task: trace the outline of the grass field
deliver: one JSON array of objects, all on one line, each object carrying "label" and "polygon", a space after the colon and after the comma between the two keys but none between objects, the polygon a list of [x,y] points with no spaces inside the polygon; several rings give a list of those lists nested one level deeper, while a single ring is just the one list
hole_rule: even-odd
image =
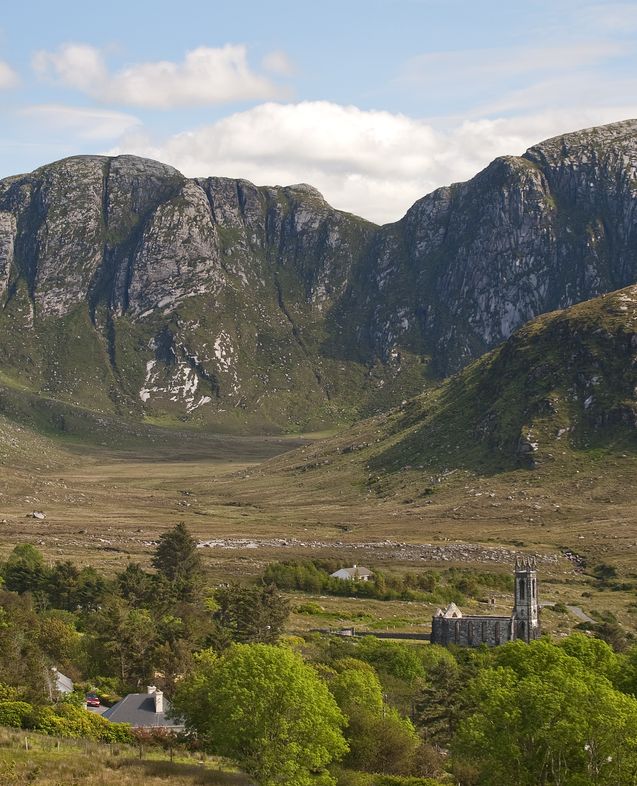
[{"label": "grass field", "polygon": [[[434,475],[408,467],[370,484],[364,461],[340,454],[315,462],[325,451],[314,446],[316,437],[235,437],[149,427],[146,431],[107,445],[68,440],[44,440],[23,430],[12,436],[23,449],[13,461],[5,461],[0,482],[0,521],[3,556],[18,542],[35,542],[49,560],[70,558],[80,564],[91,564],[108,573],[123,568],[129,558],[146,564],[159,534],[182,519],[200,540],[213,543],[202,551],[212,579],[256,576],[271,560],[304,557],[332,557],[389,571],[454,565],[509,572],[516,552],[533,553],[539,556],[543,599],[581,606],[588,614],[612,614],[632,628],[635,618],[637,524],[633,489],[637,471],[637,459],[633,454],[571,453],[566,461],[483,476],[464,469]],[[418,630],[435,609],[421,604],[318,598],[327,615],[322,619],[293,614],[292,628],[384,625]],[[626,588],[619,592],[602,589],[563,554],[566,549],[583,556],[591,567],[603,561],[615,565]],[[545,611],[546,625],[555,630],[569,629],[578,619]],[[43,521],[29,516],[35,511],[45,512]],[[504,610],[510,607],[509,597],[500,601]]]},{"label": "grass field", "polygon": [[59,739],[0,727],[0,783],[4,786],[26,786],[31,783],[40,786],[69,786],[76,783],[85,786],[164,786],[246,786],[252,782],[242,774],[231,771],[218,759],[182,754],[171,763],[167,756],[154,750],[145,753],[141,760],[136,749],[125,746],[106,745],[82,740]]}]

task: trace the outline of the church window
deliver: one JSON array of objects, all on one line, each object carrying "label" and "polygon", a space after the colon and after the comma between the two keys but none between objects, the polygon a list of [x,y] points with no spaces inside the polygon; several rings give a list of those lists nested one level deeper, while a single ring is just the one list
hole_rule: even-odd
[{"label": "church window", "polygon": [[520,578],[519,583],[519,597],[521,601],[525,600],[525,580]]},{"label": "church window", "polygon": [[481,641],[486,643],[487,639],[487,623],[488,622],[484,621],[481,624]]},{"label": "church window", "polygon": [[500,645],[501,641],[501,635],[500,622],[496,620],[495,625],[495,643]]}]

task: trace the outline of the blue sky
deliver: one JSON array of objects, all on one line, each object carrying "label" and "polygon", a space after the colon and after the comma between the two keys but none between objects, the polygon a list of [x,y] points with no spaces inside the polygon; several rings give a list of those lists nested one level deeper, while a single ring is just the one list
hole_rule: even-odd
[{"label": "blue sky", "polygon": [[319,3],[283,0],[228,2],[113,0],[107,3],[31,0],[7,5],[0,20],[0,177],[26,171],[58,158],[79,153],[136,153],[169,162],[190,176],[221,175],[247,178],[260,185],[308,182],[319,188],[333,205],[378,221],[397,220],[414,200],[438,186],[472,176],[497,155],[522,153],[529,145],[551,135],[637,115],[637,2],[438,0],[323,0]]}]

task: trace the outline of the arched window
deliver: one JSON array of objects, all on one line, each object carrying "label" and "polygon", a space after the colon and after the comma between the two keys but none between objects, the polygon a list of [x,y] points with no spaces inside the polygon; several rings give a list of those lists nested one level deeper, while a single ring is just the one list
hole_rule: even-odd
[{"label": "arched window", "polygon": [[518,624],[518,638],[524,640],[525,640],[526,636],[526,626],[525,621],[520,621]]},{"label": "arched window", "polygon": [[474,643],[474,623],[470,621],[469,623],[468,621],[468,642],[470,645]]},{"label": "arched window", "polygon": [[484,621],[481,624],[481,641],[486,643],[487,639],[487,623],[488,622]]},{"label": "arched window", "polygon": [[524,601],[525,599],[525,581],[522,577],[519,581],[519,596],[520,600]]},{"label": "arched window", "polygon": [[495,625],[495,643],[500,645],[501,641],[501,635],[500,622],[496,620]]},{"label": "arched window", "polygon": [[459,632],[460,624],[459,620],[456,620],[454,624],[454,640],[456,644],[459,643]]},{"label": "arched window", "polygon": [[534,599],[537,597],[536,592],[537,594],[536,584],[536,580],[535,577],[532,581],[532,598]]}]

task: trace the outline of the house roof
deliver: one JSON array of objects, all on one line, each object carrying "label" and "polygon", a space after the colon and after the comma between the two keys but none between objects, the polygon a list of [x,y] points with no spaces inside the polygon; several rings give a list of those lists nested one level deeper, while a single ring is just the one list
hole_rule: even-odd
[{"label": "house roof", "polygon": [[55,685],[55,689],[62,694],[70,693],[73,691],[74,687],[73,681],[68,677],[60,672],[55,667],[52,669]]},{"label": "house roof", "polygon": [[144,727],[148,728],[163,727],[179,729],[184,728],[181,720],[168,717],[170,713],[171,706],[167,699],[163,698],[164,712],[155,713],[155,699],[153,694],[143,693],[127,694],[127,696],[103,713],[103,717],[112,722],[127,723],[134,727]]},{"label": "house roof", "polygon": [[332,577],[343,579],[352,579],[368,577],[371,577],[375,574],[365,567],[355,565],[350,568],[343,568],[338,570],[331,574]]}]

